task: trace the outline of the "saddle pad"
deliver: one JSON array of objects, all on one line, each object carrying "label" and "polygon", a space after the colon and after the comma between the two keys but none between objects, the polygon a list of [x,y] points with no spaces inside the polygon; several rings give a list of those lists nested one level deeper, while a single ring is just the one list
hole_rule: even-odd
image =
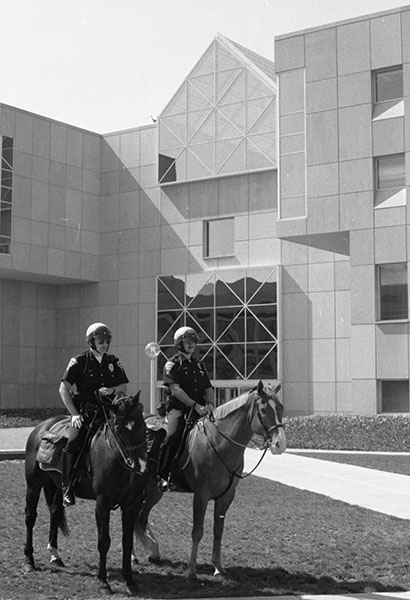
[{"label": "saddle pad", "polygon": [[43,433],[40,441],[40,445],[37,453],[36,460],[40,463],[40,467],[44,470],[61,470],[61,453],[67,441],[70,418],[68,417],[56,423],[48,430]]}]

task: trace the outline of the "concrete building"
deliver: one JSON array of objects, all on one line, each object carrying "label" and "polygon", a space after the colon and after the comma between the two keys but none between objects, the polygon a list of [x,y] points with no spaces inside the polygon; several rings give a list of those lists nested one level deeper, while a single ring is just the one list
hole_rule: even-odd
[{"label": "concrete building", "polygon": [[[59,405],[58,384],[69,357],[85,348],[84,331],[91,321],[105,321],[113,330],[112,350],[120,356],[130,379],[129,392],[140,390],[147,409],[153,396],[152,378],[159,399],[164,359],[172,350],[172,332],[182,324],[194,325],[201,337],[199,348],[215,386],[219,403],[253,386],[259,379],[282,382],[286,414],[409,412],[409,362],[406,167],[406,152],[410,151],[409,127],[405,128],[410,90],[410,6],[276,38],[274,63],[218,34],[152,125],[103,136],[0,104],[0,129],[2,159],[0,229],[0,408]],[[145,353],[147,342],[157,342],[162,350],[154,365]]]},{"label": "concrete building", "polygon": [[286,398],[293,408],[305,406],[310,411],[344,411],[356,413],[409,412],[408,229],[407,189],[410,142],[409,133],[410,103],[410,10],[408,6],[281,37],[275,40],[275,64],[279,82],[280,201],[276,235],[282,240],[282,260],[283,270],[282,307],[284,318],[282,349],[283,378],[286,383]]}]

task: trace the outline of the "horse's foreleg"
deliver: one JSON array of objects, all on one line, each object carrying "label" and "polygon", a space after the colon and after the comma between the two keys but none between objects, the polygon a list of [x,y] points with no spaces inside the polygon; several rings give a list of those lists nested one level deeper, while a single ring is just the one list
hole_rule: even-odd
[{"label": "horse's foreleg", "polygon": [[212,563],[215,569],[214,576],[224,574],[221,558],[221,546],[226,513],[235,495],[235,490],[230,491],[222,497],[215,500],[214,513],[213,544],[212,559]]},{"label": "horse's foreleg", "polygon": [[122,559],[122,575],[128,587],[135,588],[136,583],[133,577],[131,565],[131,558],[133,542],[133,536],[134,526],[141,502],[138,501],[122,507],[122,552],[123,550]]},{"label": "horse's foreleg", "polygon": [[106,561],[109,548],[111,543],[109,532],[110,512],[110,508],[106,506],[104,499],[100,494],[96,500],[95,514],[96,518],[98,537],[99,565],[98,573],[97,577],[100,582],[100,588],[103,593],[112,593],[111,589],[107,581],[106,566]]},{"label": "horse's foreleg", "polygon": [[28,572],[35,570],[33,542],[33,531],[37,515],[37,507],[42,487],[41,485],[33,485],[27,484],[26,499],[25,513],[26,535],[26,539],[24,548],[25,560],[25,570]]},{"label": "horse's foreleg", "polygon": [[201,497],[199,493],[194,493],[193,508],[193,517],[192,540],[191,554],[186,575],[190,580],[196,578],[196,567],[198,550],[199,544],[203,536],[204,528],[204,521],[208,500],[209,499]]}]

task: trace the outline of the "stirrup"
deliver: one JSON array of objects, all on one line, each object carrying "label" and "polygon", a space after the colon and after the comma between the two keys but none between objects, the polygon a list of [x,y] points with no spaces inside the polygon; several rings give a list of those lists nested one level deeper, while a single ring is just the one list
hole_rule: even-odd
[{"label": "stirrup", "polygon": [[63,507],[67,507],[75,505],[75,496],[71,489],[65,489],[63,493]]},{"label": "stirrup", "polygon": [[159,478],[158,481],[158,487],[159,491],[165,493],[163,492],[169,491],[170,485],[169,487],[169,482],[168,480],[163,478]]}]

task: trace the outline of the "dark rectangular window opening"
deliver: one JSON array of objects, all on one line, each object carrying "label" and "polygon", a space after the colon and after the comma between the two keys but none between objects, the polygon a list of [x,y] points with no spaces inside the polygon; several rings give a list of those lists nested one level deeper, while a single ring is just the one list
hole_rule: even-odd
[{"label": "dark rectangular window opening", "polygon": [[382,380],[379,382],[380,404],[380,413],[405,413],[409,412],[409,380]]},{"label": "dark rectangular window opening", "polygon": [[373,72],[374,84],[374,102],[377,103],[389,101],[403,98],[403,69],[401,65],[400,66],[390,67],[390,68],[378,70]]},{"label": "dark rectangular window opening", "polygon": [[408,295],[407,272],[407,265],[404,263],[398,263],[394,264],[378,265],[379,306],[379,321],[408,319]]}]

